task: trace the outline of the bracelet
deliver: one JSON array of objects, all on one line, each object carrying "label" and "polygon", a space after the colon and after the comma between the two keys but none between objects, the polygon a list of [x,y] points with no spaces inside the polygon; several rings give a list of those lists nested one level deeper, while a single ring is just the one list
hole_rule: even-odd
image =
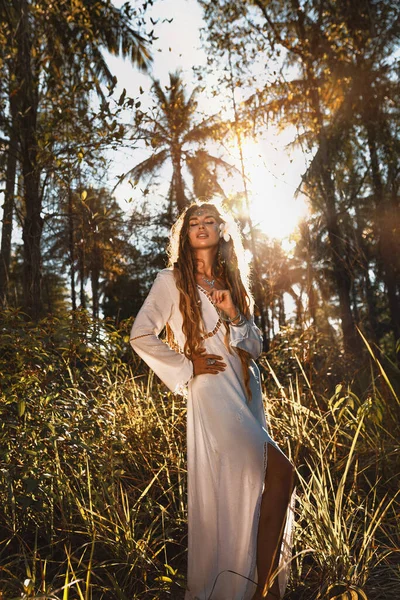
[{"label": "bracelet", "polygon": [[223,314],[220,314],[220,318],[224,321],[231,323],[239,317],[241,316],[241,314],[239,310],[238,313],[232,318],[226,318],[221,315]]},{"label": "bracelet", "polygon": [[246,319],[240,313],[240,318],[239,322],[235,324],[236,323],[231,322],[231,326],[235,327],[239,327],[245,324],[246,323]]}]

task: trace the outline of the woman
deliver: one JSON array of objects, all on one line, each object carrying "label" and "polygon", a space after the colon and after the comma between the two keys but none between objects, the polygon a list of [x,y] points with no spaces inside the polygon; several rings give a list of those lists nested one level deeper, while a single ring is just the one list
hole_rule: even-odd
[{"label": "woman", "polygon": [[[243,249],[237,229],[225,214],[212,203],[191,205],[173,227],[170,248],[170,266],[159,273],[145,302],[135,320],[131,334],[131,344],[136,351],[173,392],[181,394],[188,385],[187,424],[188,499],[188,584],[185,600],[252,600],[281,598],[286,585],[292,515],[286,517],[292,486],[293,467],[268,434],[263,407],[259,371],[254,361],[261,353],[262,339],[251,314],[253,302],[249,289]],[[168,345],[157,337],[167,324]],[[274,577],[280,555],[279,575]]]}]

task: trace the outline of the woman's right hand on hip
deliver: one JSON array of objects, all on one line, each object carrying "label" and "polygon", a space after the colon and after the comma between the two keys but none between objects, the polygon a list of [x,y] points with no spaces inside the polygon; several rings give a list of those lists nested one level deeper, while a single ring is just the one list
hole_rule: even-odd
[{"label": "woman's right hand on hip", "polygon": [[205,349],[201,349],[195,356],[194,354],[192,359],[193,367],[193,375],[195,376],[203,374],[217,374],[225,370],[226,366],[221,356],[213,354],[207,354]]}]

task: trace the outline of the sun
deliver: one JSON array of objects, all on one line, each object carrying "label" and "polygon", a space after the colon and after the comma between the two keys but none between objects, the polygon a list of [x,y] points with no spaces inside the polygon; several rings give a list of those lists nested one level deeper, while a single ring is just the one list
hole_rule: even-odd
[{"label": "sun", "polygon": [[301,179],[301,175],[305,167],[301,152],[293,152],[289,154],[282,144],[272,146],[265,142],[258,142],[251,140],[245,140],[242,145],[243,155],[250,208],[250,214],[253,225],[259,227],[269,238],[283,240],[288,239],[295,230],[300,221],[309,215],[309,207],[304,195],[295,193]]}]

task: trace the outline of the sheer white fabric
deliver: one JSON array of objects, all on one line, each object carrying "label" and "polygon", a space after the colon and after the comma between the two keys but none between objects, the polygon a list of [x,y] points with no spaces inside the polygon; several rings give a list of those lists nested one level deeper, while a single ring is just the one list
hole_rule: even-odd
[{"label": "sheer white fabric", "polygon": [[[217,375],[203,375],[193,378],[192,363],[182,354],[171,349],[157,337],[167,322],[173,331],[179,347],[183,349],[182,317],[179,310],[179,295],[172,270],[166,269],[159,273],[147,298],[135,320],[131,334],[131,343],[134,349],[172,391],[181,393],[184,386],[188,384],[187,424],[188,500],[188,582],[185,600],[250,600],[256,589],[253,582],[257,581],[256,562],[256,546],[260,505],[266,471],[269,443],[280,449],[269,435],[263,407],[259,371],[254,361],[250,364],[251,402],[247,402],[240,359],[233,350],[228,351],[224,342],[225,326],[219,327],[215,333],[203,341],[207,352],[221,355],[228,367]],[[262,351],[262,338],[252,319],[239,327],[230,326],[230,345],[246,349],[255,360]],[[292,547],[291,538],[293,511],[293,504],[288,513],[281,553],[279,585],[282,596],[286,586]],[[199,287],[199,300],[201,304],[205,333],[211,333],[216,329],[218,314],[205,290]]]}]

